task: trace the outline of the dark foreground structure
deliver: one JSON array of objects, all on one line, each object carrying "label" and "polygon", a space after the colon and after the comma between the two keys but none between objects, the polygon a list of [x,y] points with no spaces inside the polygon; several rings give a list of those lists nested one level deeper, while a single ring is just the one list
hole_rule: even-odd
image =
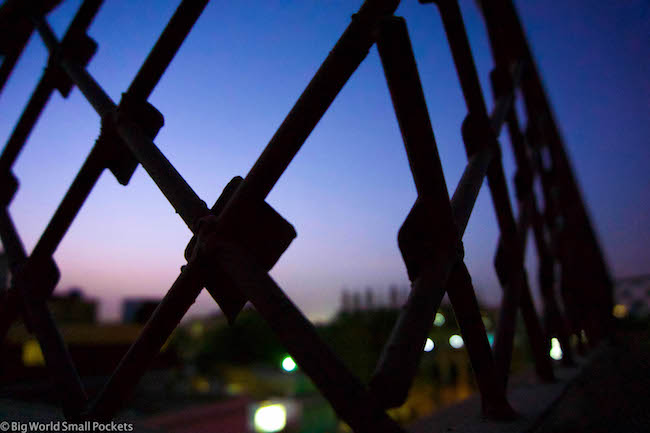
[{"label": "dark foreground structure", "polygon": [[[32,33],[37,32],[51,53],[48,66],[0,156],[0,233],[10,261],[12,286],[2,293],[0,335],[4,335],[19,313],[39,341],[47,365],[60,392],[63,414],[70,420],[111,420],[204,286],[232,323],[249,300],[338,414],[356,432],[404,432],[385,412],[401,404],[407,396],[434,316],[446,292],[453,305],[480,392],[482,410],[486,418],[506,423],[517,417],[508,400],[508,381],[517,313],[522,314],[538,378],[550,383],[556,378],[549,354],[551,337],[559,341],[566,365],[572,364],[572,336],[578,340],[577,350],[585,351],[597,346],[612,332],[612,285],[534,62],[511,0],[478,2],[488,30],[495,66],[490,76],[496,100],[490,110],[482,92],[457,0],[434,1],[441,15],[468,110],[461,132],[469,162],[453,195],[449,197],[404,18],[394,16],[398,0],[366,0],[245,178],[233,178],[211,209],[207,207],[153,143],[164,117],[147,100],[208,0],[183,0],[119,103],[115,103],[85,69],[98,46],[85,32],[102,4],[100,0],[85,0],[62,40],[57,40],[45,17],[59,3],[55,0],[8,0],[0,10],[1,89]],[[413,288],[368,385],[362,384],[320,339],[313,326],[267,274],[296,235],[294,228],[264,201],[268,194],[372,45],[377,44],[419,198],[399,231],[398,242]],[[188,262],[102,390],[89,399],[46,303],[60,276],[52,256],[104,169],[108,169],[125,186],[140,163],[194,235],[185,252]],[[10,170],[52,92],[67,96],[76,85],[100,116],[102,125],[97,141],[31,254],[26,253],[7,209],[19,185]],[[465,265],[462,238],[479,191],[486,177],[501,234],[494,265],[504,292],[494,347],[490,348],[469,273]],[[526,233],[531,228],[540,261],[539,277],[544,306],[543,321],[536,313],[523,260]],[[510,136],[517,166],[514,182],[518,212],[516,220],[501,162],[500,131],[504,124]],[[523,126],[514,107],[514,99],[522,95],[527,121]],[[544,206],[541,210],[532,184],[540,180]],[[554,288],[559,285],[562,296],[557,300]]]}]

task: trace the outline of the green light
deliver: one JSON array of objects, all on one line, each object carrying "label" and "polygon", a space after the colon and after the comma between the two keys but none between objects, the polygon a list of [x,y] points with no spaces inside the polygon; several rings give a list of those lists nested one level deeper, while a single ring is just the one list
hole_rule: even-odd
[{"label": "green light", "polygon": [[488,333],[487,335],[488,341],[490,346],[493,346],[494,342],[494,333]]},{"label": "green light", "polygon": [[282,367],[285,371],[289,372],[294,371],[297,367],[296,363],[294,361],[290,356],[286,356],[283,360],[282,363]]},{"label": "green light", "polygon": [[437,326],[443,326],[446,320],[443,314],[441,313],[436,313],[434,321],[434,325]]}]

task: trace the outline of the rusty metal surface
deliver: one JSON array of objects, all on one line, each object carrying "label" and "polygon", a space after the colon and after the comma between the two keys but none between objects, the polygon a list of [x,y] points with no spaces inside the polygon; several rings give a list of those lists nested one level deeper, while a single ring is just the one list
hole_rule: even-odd
[{"label": "rusty metal surface", "polygon": [[[538,376],[549,382],[554,376],[548,353],[549,337],[557,336],[570,363],[569,336],[585,329],[593,343],[607,334],[611,309],[611,283],[540,80],[511,0],[480,3],[496,65],[492,76],[496,103],[490,113],[485,102],[457,0],[436,0],[468,110],[460,132],[469,161],[450,200],[405,20],[394,16],[399,0],[366,0],[352,20],[245,178],[233,178],[210,210],[153,142],[165,120],[147,100],[207,4],[207,0],[183,0],[120,101],[116,105],[85,68],[98,47],[85,33],[103,1],[84,0],[62,41],[57,40],[45,17],[58,1],[8,2],[0,8],[0,24],[13,38],[0,37],[0,52],[5,56],[0,69],[0,92],[33,30],[37,30],[50,54],[48,65],[0,156],[0,233],[14,277],[11,288],[0,295],[0,338],[21,314],[41,345],[47,365],[61,393],[64,413],[67,419],[111,420],[204,286],[232,323],[249,300],[342,419],[357,432],[403,432],[384,410],[401,404],[410,390],[433,319],[445,292],[451,300],[476,377],[484,415],[495,420],[511,420],[515,414],[506,397],[516,315],[522,313]],[[294,228],[264,200],[333,101],[376,42],[418,195],[416,201],[399,232],[398,243],[413,286],[408,300],[395,325],[368,387],[361,383],[318,336],[313,326],[267,274],[296,235]],[[140,163],[194,235],[185,251],[188,262],[100,393],[89,402],[57,327],[45,303],[60,277],[52,256],[106,167],[125,186]],[[102,120],[98,139],[31,254],[27,256],[7,208],[19,185],[11,169],[54,90],[65,96],[76,85]],[[504,291],[494,352],[490,347],[469,272],[465,266],[462,240],[483,180],[487,179],[500,232],[494,265]],[[523,258],[527,230],[532,229],[540,259],[540,284],[546,324],[542,328],[532,300]],[[517,166],[515,185],[519,217],[516,222],[502,166],[498,134],[505,123],[508,129]],[[576,285],[576,270],[593,268],[593,292],[587,293]],[[523,133],[513,105],[521,89],[529,121]],[[532,185],[538,179],[543,187],[544,210],[539,209]],[[540,154],[550,151],[552,167],[544,166]],[[557,283],[562,286],[562,300],[553,295]],[[562,265],[559,279],[553,272],[554,262]],[[590,301],[584,311],[577,304],[586,298]],[[560,217],[569,222],[570,230],[558,223]],[[577,249],[583,253],[579,258],[570,252]]]}]

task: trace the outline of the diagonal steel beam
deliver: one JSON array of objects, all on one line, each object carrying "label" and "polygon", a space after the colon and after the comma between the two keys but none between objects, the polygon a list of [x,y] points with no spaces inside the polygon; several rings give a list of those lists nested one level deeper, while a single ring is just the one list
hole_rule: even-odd
[{"label": "diagonal steel beam", "polygon": [[[569,334],[565,319],[560,310],[554,292],[554,275],[553,266],[554,260],[546,240],[543,222],[538,212],[533,183],[535,179],[535,173],[528,154],[524,137],[520,129],[517,111],[512,108],[507,115],[508,130],[517,168],[515,175],[515,187],[519,210],[518,230],[522,244],[522,250],[525,250],[527,230],[532,227],[536,246],[540,262],[539,279],[542,296],[544,303],[544,313],[547,339],[552,334],[557,335],[564,353],[563,361],[566,365],[572,363],[572,353],[569,342]],[[496,67],[491,74],[491,80],[494,94],[497,98],[505,92],[516,87],[517,83],[513,83],[508,72],[501,67]],[[499,239],[496,261],[502,260],[497,257],[503,254],[503,244]]]},{"label": "diagonal steel beam", "polygon": [[[129,147],[131,151],[145,168],[190,228],[199,217],[207,214],[207,208],[194,192],[157,148],[148,136],[127,118],[121,118],[117,111],[117,106],[88,73],[85,69],[65,57],[61,57],[58,62],[84,94],[103,120],[115,123],[118,131]],[[109,150],[97,144],[91,152],[36,247],[35,251],[38,256],[50,256],[56,248],[109,161]],[[162,43],[157,43],[145,64],[147,74],[138,73],[140,80],[158,71],[158,79],[170,61],[175,47]],[[61,51],[61,46],[44,19],[37,19],[37,28],[51,53],[56,55]],[[184,27],[187,23],[177,11],[171,22]],[[168,25],[159,40],[166,40],[166,34],[177,32],[176,27]],[[149,59],[156,59],[163,57],[163,61],[155,62]],[[153,89],[153,85],[149,83],[149,91]]]},{"label": "diagonal steel beam", "polygon": [[6,0],[0,7],[0,27],[3,31],[0,40],[0,54],[3,58],[0,68],[0,93],[1,93],[17,62],[32,34],[34,29],[33,25],[27,17],[25,12],[28,11],[32,14],[41,15],[47,14],[59,4],[61,0],[32,1],[20,0]]},{"label": "diagonal steel beam", "polygon": [[266,321],[301,369],[308,375],[339,416],[357,433],[394,432],[404,431],[384,412],[373,394],[369,392],[320,338],[315,328],[277,285],[266,272],[262,272],[247,253],[236,246],[215,240],[207,249],[215,254],[218,261],[232,278]]},{"label": "diagonal steel beam", "polygon": [[[525,36],[516,10],[511,0],[496,0],[488,2],[480,2],[494,54],[503,59],[521,58],[529,65],[522,87],[525,105],[529,120],[542,133],[544,144],[548,148],[553,164],[555,181],[559,187],[557,191],[561,204],[560,211],[564,218],[564,228],[559,234],[564,245],[560,250],[563,274],[571,274],[567,277],[575,280],[575,286],[571,289],[578,292],[588,316],[588,335],[596,342],[606,335],[611,325],[613,303],[611,278],[604,259],[570,163],[561,134],[554,119],[552,110]],[[502,44],[507,40],[509,44]],[[582,286],[590,288],[585,290]]]},{"label": "diagonal steel beam", "polygon": [[[248,203],[264,198],[295,154],[306,137],[374,43],[373,32],[379,20],[384,16],[393,12],[397,5],[395,1],[368,0],[363,6],[324,63],[247,177],[238,188],[218,218],[218,223],[210,225],[210,237],[219,239],[216,235],[229,220],[236,219],[236,212]],[[127,355],[132,361],[123,361],[98,399],[85,417],[105,419],[119,406],[124,391],[128,392],[138,374],[157,352],[168,334],[189,307],[200,290],[193,266],[188,265],[175,284],[148,323],[147,328]],[[323,364],[319,361],[319,368],[315,368],[313,359],[305,361],[303,355],[297,354],[296,361],[303,364],[320,387],[327,387],[326,394],[339,414],[359,431],[399,431],[398,427],[372,403],[372,398],[364,395],[360,404],[363,411],[355,414],[357,406],[352,410],[329,380],[323,380],[317,375]],[[142,136],[141,131],[121,119],[117,119],[117,130],[165,194],[170,192],[164,182],[170,182],[157,168],[165,165],[143,153],[151,151],[151,147]],[[278,287],[273,290],[281,305],[291,305],[285,308],[286,319],[295,324],[289,329],[280,326],[281,339],[292,340],[291,333],[307,332],[305,340],[299,346],[314,347],[316,351],[323,352],[329,362],[332,357],[310,330],[314,328],[286,297]],[[110,100],[88,74],[69,64],[63,64],[65,68],[101,115],[104,110],[108,113],[112,108]],[[248,290],[241,290],[263,315],[270,314],[277,308],[264,300],[265,292],[256,293],[253,297]],[[197,219],[189,219],[180,198],[171,202],[183,218],[196,231],[199,227]],[[355,395],[364,392],[350,374],[343,371],[341,376],[349,382]],[[39,27],[52,50],[56,48],[55,39],[42,23]],[[291,352],[303,351],[294,343],[286,343]],[[341,363],[334,361],[333,369],[340,371]],[[231,276],[240,285],[242,276]],[[250,291],[265,289],[251,287]]]},{"label": "diagonal steel beam", "polygon": [[[4,178],[0,186],[2,203],[6,205],[10,202],[18,186],[18,182],[9,171],[17,158],[54,90],[58,88],[63,96],[67,97],[72,87],[72,83],[64,76],[56,65],[54,59],[50,58],[49,63],[13,130],[0,156],[0,176]],[[96,50],[96,44],[84,34],[101,6],[103,0],[86,0],[75,15],[63,39],[62,45],[65,51],[71,51],[77,60],[86,65]]]},{"label": "diagonal steel beam", "polygon": [[[498,372],[506,385],[512,354],[517,309],[521,306],[531,346],[544,346],[543,339],[537,339],[541,335],[541,328],[534,310],[529,307],[530,291],[525,270],[523,266],[523,253],[520,244],[500,156],[492,160],[487,173],[488,183],[500,231],[507,249],[507,261],[504,268],[498,270],[504,291],[498,330],[495,343],[495,358]],[[468,157],[487,147],[499,148],[496,133],[491,127],[488,117],[487,110],[460,10],[456,0],[440,0],[435,2],[440,12],[469,113],[463,124],[463,136]],[[543,380],[552,380],[553,372],[548,356],[539,356],[544,352],[543,347],[537,347],[533,352],[538,372]],[[503,269],[510,271],[506,280],[501,279]]]},{"label": "diagonal steel beam", "polygon": [[185,0],[181,2],[148,56],[133,80],[127,91],[135,100],[147,100],[177,52],[208,3],[208,0]]},{"label": "diagonal steel beam", "polygon": [[[9,303],[2,306],[4,313],[15,317],[16,310],[20,310],[20,304],[24,304],[25,323],[36,336],[42,350],[49,373],[55,384],[62,402],[64,413],[68,416],[75,414],[84,408],[87,401],[87,397],[64,341],[44,299],[24,291],[17,293],[16,288],[11,288],[12,293],[9,298],[4,299]],[[5,208],[0,208],[0,237],[9,257],[14,275],[26,259],[26,253],[10,216]],[[3,328],[7,319],[3,316]],[[11,324],[7,323],[7,328]],[[4,333],[0,337],[4,338]]]},{"label": "diagonal steel beam", "polygon": [[[418,201],[400,232],[400,245],[413,285],[409,298],[384,349],[370,384],[372,389],[385,407],[399,406],[404,402],[422,356],[422,348],[443,295],[447,291],[454,305],[477,376],[485,413],[493,417],[503,417],[513,414],[503,391],[495,379],[493,359],[471,282],[458,251],[461,236],[457,232],[457,222],[449,198],[441,164],[405,21],[397,16],[383,20],[379,33],[378,49],[418,194]],[[483,176],[472,178],[474,185],[479,188],[488,165],[484,164]],[[461,194],[462,197],[474,202],[471,193]]]}]

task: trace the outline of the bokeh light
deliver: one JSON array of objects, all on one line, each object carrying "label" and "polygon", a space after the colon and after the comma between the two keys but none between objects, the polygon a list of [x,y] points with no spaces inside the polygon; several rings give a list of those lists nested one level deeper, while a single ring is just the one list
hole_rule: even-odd
[{"label": "bokeh light", "polygon": [[556,338],[552,338],[551,342],[551,346],[550,355],[552,359],[557,360],[561,360],[563,356],[563,353],[558,339]]},{"label": "bokeh light", "polygon": [[626,306],[621,304],[618,304],[613,307],[613,314],[616,318],[621,319],[625,318],[628,314],[628,310]]},{"label": "bokeh light", "polygon": [[296,363],[295,362],[290,356],[286,356],[283,360],[282,363],[282,367],[285,371],[290,372],[294,371],[297,367]]},{"label": "bokeh light", "polygon": [[254,418],[254,424],[256,432],[277,432],[282,430],[286,425],[286,417],[287,419],[286,408],[281,404],[273,404],[260,407],[255,413]]},{"label": "bokeh light", "polygon": [[452,347],[456,349],[462,348],[464,344],[464,342],[461,336],[460,335],[454,334],[449,338],[449,342]]}]

